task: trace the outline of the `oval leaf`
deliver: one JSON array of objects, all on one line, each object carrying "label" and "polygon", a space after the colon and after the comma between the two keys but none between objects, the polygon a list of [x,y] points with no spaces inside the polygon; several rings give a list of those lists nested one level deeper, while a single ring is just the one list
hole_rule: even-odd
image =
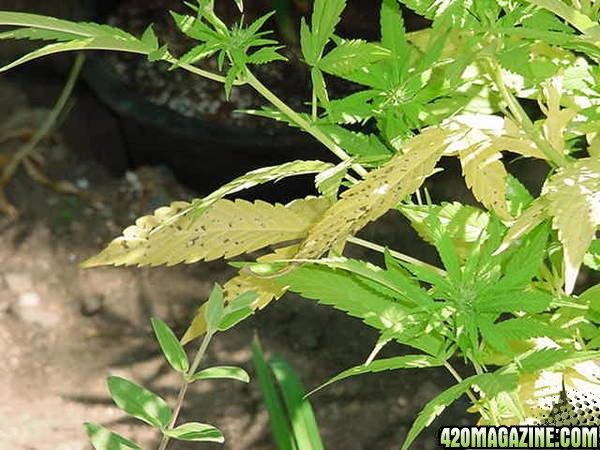
[{"label": "oval leaf", "polygon": [[224,308],[223,290],[220,285],[216,284],[213,289],[207,302],[207,306],[205,312],[205,317],[207,325],[207,329],[210,331],[215,331],[218,327],[223,318]]},{"label": "oval leaf", "polygon": [[211,442],[224,443],[224,438],[220,430],[211,425],[191,422],[181,425],[174,429],[162,431],[165,435],[178,440]]},{"label": "oval leaf", "polygon": [[253,314],[255,307],[253,306],[258,297],[257,291],[249,291],[241,294],[229,302],[224,310],[222,319],[218,327],[218,331],[224,331],[231,328],[252,314]]},{"label": "oval leaf", "polygon": [[149,424],[158,428],[166,427],[170,423],[172,416],[172,411],[161,397],[130,381],[120,377],[112,376],[107,378],[107,385],[114,402],[122,409],[129,414]]},{"label": "oval leaf", "polygon": [[95,423],[85,423],[86,432],[95,450],[141,450],[141,448],[135,444],[119,435]]},{"label": "oval leaf", "polygon": [[181,344],[171,329],[162,321],[156,318],[151,319],[152,326],[162,351],[165,357],[169,363],[176,371],[184,373],[189,369],[189,362],[186,354]]},{"label": "oval leaf", "polygon": [[189,378],[189,382],[205,379],[232,379],[241,381],[247,383],[250,381],[250,377],[246,371],[238,367],[230,366],[215,366],[198,372]]}]

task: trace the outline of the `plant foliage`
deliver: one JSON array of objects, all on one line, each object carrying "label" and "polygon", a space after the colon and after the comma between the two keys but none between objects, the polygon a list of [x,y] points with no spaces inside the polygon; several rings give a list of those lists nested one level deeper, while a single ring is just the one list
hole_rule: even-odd
[{"label": "plant foliage", "polygon": [[[481,424],[531,423],[565,387],[587,389],[599,362],[600,291],[597,284],[585,289],[577,283],[581,265],[598,271],[600,211],[600,36],[598,3],[549,0],[514,2],[483,0],[381,0],[379,40],[345,39],[336,30],[346,5],[345,0],[315,0],[311,17],[301,21],[299,43],[313,85],[306,109],[295,111],[256,78],[252,66],[284,59],[268,29],[269,13],[248,24],[241,19],[229,27],[215,14],[212,1],[191,2],[189,14],[172,13],[175,24],[196,43],[182,55],[173,55],[149,26],[141,38],[112,27],[15,12],[0,12],[0,25],[11,26],[0,38],[44,40],[42,46],[0,69],[4,71],[42,56],[68,51],[97,49],[131,52],[222,83],[228,96],[235,85],[247,84],[270,104],[247,112],[284,122],[311,135],[341,159],[336,165],[319,161],[298,161],[251,171],[205,197],[188,202],[176,202],[140,219],[84,265],[169,265],[251,254],[253,262],[237,263],[239,273],[216,290],[199,309],[182,341],[188,342],[203,335],[203,343],[290,291],[353,316],[381,334],[367,361],[332,378],[327,384],[370,372],[438,367],[450,370],[457,382],[425,405],[408,434],[404,449],[450,404],[466,394]],[[170,409],[160,397],[131,382],[113,376],[108,383],[115,402],[128,413],[156,427],[168,438],[221,441],[222,435],[212,426],[194,423],[173,427]],[[289,385],[289,371],[283,363],[265,363],[255,347],[255,361],[275,426],[275,437],[280,448],[310,448],[290,438],[315,439],[315,424],[301,431],[285,415],[300,405],[296,387]],[[441,264],[435,266],[355,237],[367,224],[390,212],[404,216],[424,240],[435,247]],[[255,185],[310,172],[320,196],[300,198],[285,205],[224,198]],[[154,319],[153,326],[168,363],[189,381],[220,377],[248,381],[244,371],[226,365],[197,371],[166,324]],[[438,171],[442,158],[458,158],[464,180],[478,204],[432,202],[422,185]],[[515,156],[547,163],[548,175],[536,198],[508,171]],[[95,448],[138,448],[132,443],[94,424],[86,425]],[[385,265],[381,266],[343,256],[348,241],[383,251]],[[405,31],[402,6],[430,20],[432,26],[409,34]],[[327,85],[332,76],[351,82],[358,90],[342,98],[332,98]],[[378,360],[378,351],[391,339],[411,347],[411,353]],[[472,368],[472,375],[462,379],[451,364],[459,357]],[[213,58],[217,72],[205,71],[202,61]],[[272,374],[283,390],[283,399],[274,387]],[[541,393],[540,384],[553,387]]]}]

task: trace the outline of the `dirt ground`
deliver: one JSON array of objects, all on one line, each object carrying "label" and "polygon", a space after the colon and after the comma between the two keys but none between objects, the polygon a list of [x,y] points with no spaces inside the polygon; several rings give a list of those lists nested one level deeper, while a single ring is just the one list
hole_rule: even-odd
[{"label": "dirt ground", "polygon": [[[82,88],[75,93],[76,103],[64,125],[40,147],[47,173],[56,179],[65,179],[95,195],[92,202],[55,192],[35,183],[21,171],[6,192],[21,214],[16,219],[0,216],[0,450],[90,450],[82,425],[86,421],[102,423],[149,449],[157,447],[157,435],[135,420],[130,420],[109,400],[104,379],[111,374],[126,377],[153,389],[173,403],[180,380],[168,371],[150,331],[149,317],[160,317],[182,334],[199,302],[205,299],[213,283],[225,281],[233,270],[221,262],[151,269],[119,268],[79,269],[77,263],[97,252],[135,218],[173,200],[199,196],[178,184],[166,167],[144,167],[115,176],[96,160],[108,159],[101,146],[120,146],[113,118]],[[342,370],[362,362],[377,339],[376,333],[341,313],[290,295],[228,332],[217,336],[203,365],[238,364],[252,373],[250,347],[253,333],[258,333],[268,354],[280,353],[294,365],[308,389],[316,386]],[[327,450],[389,450],[398,448],[418,411],[433,395],[452,384],[449,377],[439,371],[409,371],[361,376],[335,384],[314,396],[312,400]],[[183,411],[183,419],[212,423],[223,431],[227,440],[223,446],[173,443],[172,449],[270,450],[274,447],[256,379],[247,385],[230,381],[215,381],[193,384]],[[35,129],[60,86],[60,80],[30,81],[18,74],[0,79],[0,139],[13,129]],[[460,400],[413,445],[415,449],[434,449],[440,423],[467,424],[471,418]],[[394,221],[370,228],[365,235],[377,240],[391,239],[393,245],[409,245],[411,240]],[[0,143],[0,155],[16,150],[23,141],[10,139]],[[385,355],[402,354],[407,349],[390,347]]]}]

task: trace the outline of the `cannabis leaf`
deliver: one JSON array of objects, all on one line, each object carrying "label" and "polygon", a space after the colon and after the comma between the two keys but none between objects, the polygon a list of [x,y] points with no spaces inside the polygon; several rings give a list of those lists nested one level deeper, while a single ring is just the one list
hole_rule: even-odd
[{"label": "cannabis leaf", "polygon": [[427,355],[404,355],[400,356],[375,360],[367,364],[359,365],[343,371],[326,382],[311,391],[308,395],[311,395],[333,383],[351,377],[368,373],[376,373],[391,370],[418,368],[437,367],[443,365],[442,361]]},{"label": "cannabis leaf", "polygon": [[[279,298],[286,292],[286,288],[277,283],[272,279],[255,276],[249,271],[242,269],[238,274],[227,281],[223,286],[225,302],[227,304],[247,292],[254,292],[258,295],[251,305],[252,310],[261,309],[267,306],[270,302]],[[182,339],[183,344],[187,343],[201,335],[206,331],[206,325],[205,314],[206,302],[198,310]],[[277,249],[271,253],[262,256],[257,259],[257,263],[268,263],[274,261],[291,258],[297,252],[298,246],[294,245]]]},{"label": "cannabis leaf", "polygon": [[344,40],[336,47],[320,59],[316,67],[327,73],[342,77],[374,62],[379,61],[389,56],[390,52],[383,47],[358,39]]},{"label": "cannabis leaf", "polygon": [[[376,135],[352,131],[341,126],[329,124],[322,124],[318,123],[316,127],[325,133],[337,144],[349,154],[358,158],[380,158],[386,161],[391,155],[390,151],[386,146]],[[336,102],[332,101],[330,105]]]},{"label": "cannabis leaf", "polygon": [[341,14],[346,5],[346,0],[315,0],[313,7],[313,11],[311,19],[311,27],[309,27],[304,18],[301,23],[301,47],[303,55],[307,63],[314,66],[320,58],[327,43],[331,38],[335,28],[340,19]]},{"label": "cannabis leaf", "polygon": [[453,125],[464,132],[464,139],[456,149],[460,159],[466,183],[478,200],[505,220],[509,220],[511,216],[507,208],[506,200],[507,196],[506,185],[507,172],[500,160],[502,150],[508,150],[528,156],[543,157],[532,141],[514,129],[514,123],[496,116],[478,114],[457,116],[453,120]]},{"label": "cannabis leaf", "polygon": [[440,127],[425,130],[405,144],[404,153],[398,154],[379,168],[370,172],[365,179],[342,194],[340,200],[333,204],[321,219],[311,228],[296,257],[300,259],[312,259],[320,256],[335,244],[342,242],[349,236],[357,232],[368,223],[378,218],[406,197],[415,191],[433,171],[437,162],[450,145],[459,137],[450,131]]},{"label": "cannabis leaf", "polygon": [[594,158],[583,158],[559,169],[546,183],[540,197],[534,201],[531,205],[517,220],[507,234],[497,252],[498,254],[547,217],[553,217],[552,226],[558,230],[560,240],[564,249],[564,263],[565,291],[568,295],[573,291],[578,271],[585,254],[593,240],[597,229],[600,224],[600,162]]},{"label": "cannabis leaf", "polygon": [[575,284],[577,274],[585,253],[590,245],[600,224],[600,160],[589,158],[571,164],[552,177],[546,187],[544,194],[549,201],[548,214],[553,217],[553,227],[557,229],[564,249],[565,273],[565,290],[567,294],[571,293]]},{"label": "cannabis leaf", "polygon": [[243,175],[227,183],[205,197],[193,200],[190,206],[179,214],[192,212],[194,218],[198,217],[209,206],[216,201],[224,197],[271,181],[276,182],[289,177],[315,173],[321,173],[333,167],[333,164],[316,160],[295,160],[278,165],[264,167],[250,171]]},{"label": "cannabis leaf", "polygon": [[[274,279],[277,283],[291,291],[343,311],[351,316],[360,318],[368,325],[382,332],[385,336],[414,347],[434,356],[440,355],[444,347],[442,339],[437,332],[425,333],[425,327],[433,311],[432,306],[420,308],[405,300],[400,300],[392,289],[362,276],[346,271],[315,264],[306,264]],[[364,270],[375,270],[366,266],[362,266]]]},{"label": "cannabis leaf", "polygon": [[306,197],[308,198],[296,200],[286,205],[278,204],[272,205],[262,201],[250,202],[242,200],[218,200],[210,206],[197,218],[193,218],[193,210],[182,214],[183,210],[189,207],[188,202],[175,202],[169,207],[158,208],[153,215],[139,218],[134,225],[125,229],[122,236],[114,240],[98,255],[82,263],[83,267],[112,264],[117,265],[172,265],[182,262],[190,263],[202,260],[209,260],[237,255],[262,248],[274,243],[301,238],[306,235],[308,228],[323,214],[329,203],[325,198]]},{"label": "cannabis leaf", "polygon": [[14,26],[21,27],[14,30],[0,33],[0,39],[29,39],[53,41],[58,41],[35,50],[20,58],[0,68],[0,73],[22,64],[41,57],[56,53],[81,50],[112,50],[149,55],[153,55],[154,59],[169,59],[168,52],[164,49],[157,53],[159,49],[158,41],[149,28],[142,39],[138,39],[130,34],[117,28],[93,23],[81,23],[34,14],[17,12],[0,11],[0,25]]},{"label": "cannabis leaf", "polygon": [[[549,339],[542,339],[536,343],[535,353],[529,353],[523,360],[531,359],[532,367],[526,361],[519,379],[520,388],[518,396],[526,417],[534,420],[547,414],[558,401],[564,389],[569,398],[571,393],[598,393],[598,386],[597,375],[600,364],[599,352],[565,352]],[[562,353],[564,357],[563,361],[556,361],[556,357]],[[538,365],[544,370],[534,370]]]},{"label": "cannabis leaf", "polygon": [[400,450],[407,450],[419,434],[438,416],[451,404],[459,398],[472,387],[474,386],[485,396],[489,398],[495,398],[499,393],[514,391],[517,386],[517,378],[514,374],[494,372],[474,375],[465,379],[444,391],[426,404],[417,417],[407,435],[406,439]]},{"label": "cannabis leaf", "polygon": [[315,0],[310,27],[303,18],[300,29],[300,40],[301,48],[305,61],[311,68],[311,78],[313,89],[313,97],[321,102],[323,106],[329,106],[329,96],[327,92],[325,80],[322,71],[338,76],[342,76],[368,66],[389,56],[389,52],[385,48],[359,39],[349,40],[336,40],[337,46],[323,56],[327,43],[332,39],[335,28],[340,19],[341,14],[346,4],[346,0]]},{"label": "cannabis leaf", "polygon": [[[215,15],[211,8],[190,6],[198,12],[196,16],[170,12],[180,30],[188,36],[202,42],[185,53],[179,62],[175,60],[173,68],[182,63],[192,64],[202,59],[216,54],[218,70],[223,70],[226,62],[228,66],[224,82],[226,97],[229,98],[233,84],[244,79],[247,65],[252,64],[263,64],[276,60],[287,60],[284,56],[277,52],[283,47],[278,45],[277,41],[266,37],[271,31],[259,31],[273,13],[264,14],[246,27],[243,22],[243,18],[230,29]],[[252,50],[256,47],[261,47],[257,50]]]},{"label": "cannabis leaf", "polygon": [[491,2],[484,0],[402,0],[405,5],[419,14],[429,19],[447,20],[450,25],[457,27],[463,27],[496,18],[500,8],[498,2]]},{"label": "cannabis leaf", "polygon": [[441,233],[449,236],[460,258],[464,260],[478,241],[486,237],[485,231],[489,221],[489,215],[480,209],[469,205],[463,205],[457,202],[438,205],[419,205],[403,204],[396,207],[402,214],[410,220],[412,226],[423,239],[430,243],[434,242],[429,218],[434,216],[438,218],[442,228]]},{"label": "cannabis leaf", "polygon": [[463,395],[470,387],[474,377],[470,377],[444,391],[428,402],[425,406],[419,413],[416,419],[411,427],[403,444],[400,450],[407,450],[413,442],[424,429],[432,423],[434,419],[438,416],[451,404]]}]

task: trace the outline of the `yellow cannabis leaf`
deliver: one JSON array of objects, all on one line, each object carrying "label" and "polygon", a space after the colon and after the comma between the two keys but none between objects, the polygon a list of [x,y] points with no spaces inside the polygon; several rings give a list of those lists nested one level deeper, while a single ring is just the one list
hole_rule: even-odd
[{"label": "yellow cannabis leaf", "polygon": [[122,265],[154,266],[164,264],[170,265],[235,256],[262,248],[274,243],[303,238],[312,224],[322,215],[329,205],[329,201],[321,197],[309,197],[296,200],[286,205],[278,204],[273,205],[262,201],[250,202],[243,200],[230,201],[221,199],[213,203],[198,218],[187,202],[175,202],[171,206],[160,208],[152,215],[139,218],[134,225],[125,229],[122,236],[115,239],[99,254],[82,263],[83,267],[113,264]]},{"label": "yellow cannabis leaf", "polygon": [[[491,145],[484,135],[480,137],[484,138],[478,142],[459,152],[460,161],[467,186],[472,190],[476,198],[488,208],[496,212],[500,218],[507,220],[511,219],[506,202],[506,179],[507,173],[503,164],[501,161],[502,155],[498,149]],[[470,130],[466,139],[478,140],[472,135],[483,135],[477,130]]]},{"label": "yellow cannabis leaf", "polygon": [[[600,359],[593,359],[581,362],[577,362],[561,370],[543,370],[533,373],[519,375],[519,385],[518,398],[526,419],[526,424],[530,425],[538,423],[537,419],[547,416],[561,399],[561,394],[564,389],[567,399],[574,399],[583,395],[589,398],[600,399],[600,379],[598,375],[600,371]],[[592,422],[587,425],[596,425]]]},{"label": "yellow cannabis leaf", "polygon": [[[560,399],[564,388],[567,398],[573,398],[582,394],[600,398],[600,384],[594,375],[600,372],[600,366],[599,361],[585,361],[574,365],[561,371],[550,371],[544,370],[530,374],[520,374],[519,379],[519,386],[518,399],[526,419],[525,424],[532,425],[538,423],[538,419],[547,416]],[[503,421],[503,425],[515,425],[520,424],[513,419]]]},{"label": "yellow cannabis leaf", "polygon": [[565,293],[570,294],[573,290],[579,269],[585,253],[593,240],[597,229],[600,224],[600,160],[591,158],[585,158],[570,164],[566,167],[558,170],[545,187],[543,194],[548,200],[548,214],[553,217],[553,227],[558,230],[559,239],[563,245],[564,253]]},{"label": "yellow cannabis leaf", "polygon": [[565,154],[564,139],[564,132],[568,124],[577,114],[577,110],[570,108],[561,109],[561,97],[563,92],[562,83],[563,81],[562,76],[557,76],[548,80],[543,84],[542,93],[547,104],[540,103],[540,107],[547,118],[544,122],[543,129],[545,137],[552,147],[561,154]]},{"label": "yellow cannabis leaf", "polygon": [[[238,274],[226,282],[223,287],[224,299],[226,303],[246,292],[256,292],[257,297],[253,304],[253,309],[262,309],[272,301],[280,298],[286,292],[286,288],[279,285],[269,278],[262,278],[254,276],[249,271],[241,270]],[[205,310],[206,302],[200,306],[200,307],[181,340],[182,344],[186,344],[200,336],[206,331]],[[298,245],[293,245],[278,249],[273,252],[258,258],[256,262],[270,262],[290,258],[298,251]]]},{"label": "yellow cannabis leaf", "polygon": [[547,159],[547,156],[543,152],[539,150],[535,144],[517,124],[509,118],[504,117],[501,132],[493,137],[494,146],[500,149],[509,151],[520,154],[527,157],[531,157],[541,159]]},{"label": "yellow cannabis leaf", "polygon": [[370,172],[364,180],[343,193],[341,197],[311,229],[298,254],[297,259],[309,259],[319,257],[330,248],[354,234],[368,223],[376,219],[416,190],[433,171],[438,160],[444,155],[459,155],[466,181],[477,199],[504,219],[511,220],[506,201],[506,171],[501,161],[501,151],[507,150],[533,157],[544,157],[532,141],[511,121],[497,116],[481,114],[468,114],[454,117],[445,121],[440,125],[424,129],[420,134],[407,141],[399,153],[381,167]]},{"label": "yellow cannabis leaf", "polygon": [[497,116],[481,114],[460,115],[452,119],[452,126],[457,130],[463,130],[463,138],[454,149],[458,154],[467,186],[471,189],[475,197],[489,209],[494,211],[499,217],[505,220],[513,219],[507,209],[506,195],[506,180],[507,172],[501,160],[502,156],[501,152],[505,150],[531,157],[544,157],[532,141],[525,136],[512,121]]},{"label": "yellow cannabis leaf", "polygon": [[564,249],[564,266],[565,294],[570,295],[573,291],[579,268],[600,224],[600,161],[596,158],[583,158],[558,169],[556,173],[547,181],[540,197],[533,202],[515,222],[507,233],[496,254],[501,252],[511,244],[536,226],[548,217],[553,217],[552,226],[558,230],[558,235]]},{"label": "yellow cannabis leaf", "polygon": [[507,232],[501,244],[494,254],[499,254],[520,238],[525,235],[547,218],[547,199],[544,197],[537,197],[529,206],[518,218],[512,225]]},{"label": "yellow cannabis leaf", "polygon": [[354,234],[370,222],[377,219],[407,196],[414,192],[433,171],[436,164],[448,147],[458,139],[459,135],[455,131],[441,127],[427,128],[420,134],[410,139],[405,145],[402,152],[396,155],[382,166],[370,172],[365,179],[343,193],[338,201],[334,203],[319,221],[311,228],[296,257],[298,259],[308,259],[317,258],[334,246]]}]

